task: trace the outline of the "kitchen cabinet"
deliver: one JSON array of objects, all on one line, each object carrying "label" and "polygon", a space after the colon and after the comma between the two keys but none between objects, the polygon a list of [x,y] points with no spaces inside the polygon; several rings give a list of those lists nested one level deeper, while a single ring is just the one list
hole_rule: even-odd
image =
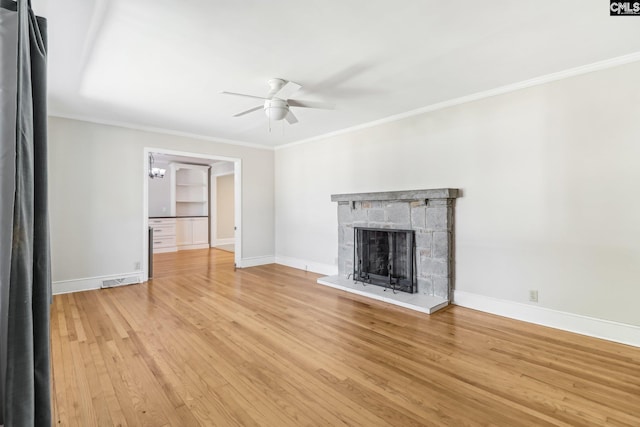
[{"label": "kitchen cabinet", "polygon": [[177,250],[176,237],[176,218],[149,218],[149,226],[153,228],[153,240],[151,243],[153,246],[153,253],[172,252]]},{"label": "kitchen cabinet", "polygon": [[176,242],[178,250],[198,249],[209,248],[209,236],[208,217],[189,217],[187,218],[176,218]]}]

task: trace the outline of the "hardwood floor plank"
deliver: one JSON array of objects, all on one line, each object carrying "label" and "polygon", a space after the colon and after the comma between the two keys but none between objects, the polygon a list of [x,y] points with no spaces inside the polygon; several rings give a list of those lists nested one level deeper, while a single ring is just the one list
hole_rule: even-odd
[{"label": "hardwood floor plank", "polygon": [[89,379],[93,375],[91,363],[86,364],[81,353],[79,341],[74,341],[70,343],[71,352],[75,369],[75,375],[76,379],[75,388],[78,394],[80,400],[79,405],[79,425],[98,425],[98,421],[95,410],[93,405],[94,397],[99,391],[92,391],[91,385],[96,386]]},{"label": "hardwood floor plank", "polygon": [[[67,410],[68,403],[64,383],[67,377],[65,373],[65,365],[62,361],[62,342],[63,340],[60,335],[62,331],[58,311],[62,309],[62,303],[57,306],[54,306],[51,311],[51,357],[52,361],[51,368],[53,411],[54,420],[58,420],[59,424],[69,425]],[[59,363],[53,363],[53,361],[59,361]]]},{"label": "hardwood floor plank", "polygon": [[[123,408],[120,405],[112,382],[107,370],[100,347],[97,342],[90,342],[89,347],[90,353],[92,357],[98,378],[99,382],[100,391],[102,398],[101,402],[93,404],[101,410],[108,412],[110,418],[113,426],[128,426]],[[106,426],[110,424],[98,424]]]},{"label": "hardwood floor plank", "polygon": [[64,313],[65,321],[67,332],[68,337],[70,341],[77,341],[77,335],[75,327],[75,323],[73,317],[73,312],[72,314],[74,303],[74,298],[73,294],[65,294],[64,297],[67,302],[64,306]]},{"label": "hardwood floor plank", "polygon": [[154,279],[145,284],[56,296],[51,310],[51,339],[54,415],[57,426],[298,426],[302,425],[389,426],[603,426],[640,426],[640,349],[560,331],[454,306],[430,316],[315,284],[316,274],[272,264],[233,271],[233,254],[213,249],[156,254]]},{"label": "hardwood floor plank", "polygon": [[124,368],[123,373],[126,369],[126,374],[122,375],[139,417],[144,420],[143,425],[162,425],[167,423],[171,425],[185,425],[185,420],[180,419],[170,401],[162,389],[162,378],[154,377],[151,367],[146,364],[141,354],[140,350],[132,339],[116,340],[109,343],[113,343],[114,350],[125,363],[121,364],[120,368]]}]

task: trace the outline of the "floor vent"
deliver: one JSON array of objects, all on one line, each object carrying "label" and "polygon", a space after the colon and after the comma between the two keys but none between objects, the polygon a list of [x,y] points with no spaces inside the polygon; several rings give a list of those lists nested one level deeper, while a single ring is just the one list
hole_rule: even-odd
[{"label": "floor vent", "polygon": [[106,280],[102,281],[102,288],[109,288],[133,284],[140,283],[139,277],[135,276],[128,276],[130,277],[125,277]]}]

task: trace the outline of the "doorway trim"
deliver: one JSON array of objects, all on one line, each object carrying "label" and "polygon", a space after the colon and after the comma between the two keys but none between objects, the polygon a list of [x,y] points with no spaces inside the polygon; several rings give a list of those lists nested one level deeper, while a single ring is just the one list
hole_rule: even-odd
[{"label": "doorway trim", "polygon": [[[143,243],[142,248],[142,265],[143,281],[148,281],[149,277],[149,244],[148,240],[149,188],[148,182],[149,164],[149,153],[158,153],[170,155],[190,157],[195,158],[214,161],[222,160],[234,163],[234,208],[235,242],[234,263],[240,268],[242,256],[242,159],[203,153],[197,153],[150,147],[144,147],[143,152],[143,171],[142,182],[143,194],[142,201],[143,205],[142,230]],[[211,228],[211,212],[209,212],[209,225]],[[208,246],[211,247],[211,241]]]},{"label": "doorway trim", "polygon": [[[217,212],[219,207],[217,198],[218,196],[217,189],[218,179],[225,176],[234,176],[234,185],[235,183],[235,168],[232,170],[226,171],[222,173],[217,173],[213,168],[210,177],[210,198],[211,202],[210,204],[212,211]],[[221,239],[218,238],[217,228],[218,224],[218,219],[215,214],[212,218],[211,223],[210,238],[212,246],[223,244],[235,244],[235,238]],[[235,201],[234,199],[234,210],[235,208]],[[234,223],[235,221],[235,212],[234,214]]]}]

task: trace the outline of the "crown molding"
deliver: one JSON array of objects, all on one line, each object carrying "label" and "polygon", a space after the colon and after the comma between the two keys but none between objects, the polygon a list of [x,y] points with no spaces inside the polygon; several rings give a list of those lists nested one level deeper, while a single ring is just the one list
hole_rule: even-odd
[{"label": "crown molding", "polygon": [[242,146],[250,148],[273,151],[273,147],[241,141],[214,137],[192,133],[157,127],[139,125],[134,123],[117,121],[105,120],[87,116],[82,116],[54,113],[47,114],[51,117],[61,118],[87,122],[92,123],[129,129],[183,137],[208,141],[232,145]]},{"label": "crown molding", "polygon": [[515,83],[434,104],[366,123],[317,136],[273,147],[276,151],[287,148],[328,138],[376,126],[435,111],[507,93],[564,79],[640,61],[640,51],[630,54],[558,72]]}]

